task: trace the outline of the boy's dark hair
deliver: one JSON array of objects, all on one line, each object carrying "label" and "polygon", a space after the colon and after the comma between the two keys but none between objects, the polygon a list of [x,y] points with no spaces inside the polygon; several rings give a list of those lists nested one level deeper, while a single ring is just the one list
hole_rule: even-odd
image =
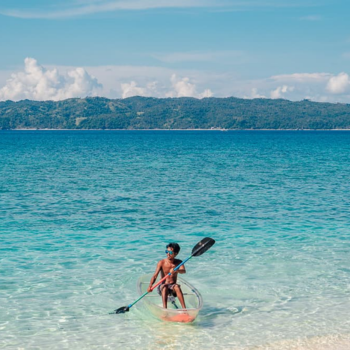
[{"label": "boy's dark hair", "polygon": [[180,247],[178,243],[176,243],[172,242],[174,243],[170,243],[165,247],[168,248],[173,248],[174,253],[177,253],[175,254],[179,253],[180,249]]}]

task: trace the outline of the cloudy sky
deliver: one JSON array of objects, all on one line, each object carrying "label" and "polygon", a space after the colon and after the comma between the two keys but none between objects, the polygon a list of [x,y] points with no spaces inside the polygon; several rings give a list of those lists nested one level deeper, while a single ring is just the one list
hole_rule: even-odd
[{"label": "cloudy sky", "polygon": [[343,102],[350,103],[350,1],[342,0],[124,0],[0,0],[0,101],[28,99],[41,100],[57,100],[74,97],[101,96],[112,98],[123,98],[135,95],[162,97],[192,96],[197,98],[233,96],[247,98],[283,98],[293,100],[310,99],[316,101]]}]

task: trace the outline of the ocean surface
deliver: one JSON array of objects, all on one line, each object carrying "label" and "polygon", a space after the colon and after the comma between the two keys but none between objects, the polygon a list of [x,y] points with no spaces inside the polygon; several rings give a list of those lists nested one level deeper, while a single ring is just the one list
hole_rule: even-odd
[{"label": "ocean surface", "polygon": [[[314,349],[350,349],[350,132],[341,131],[10,131],[0,131],[0,348],[9,349]],[[138,298],[136,283],[139,276],[154,271],[158,260],[165,258],[164,250],[167,242],[176,241],[181,245],[180,259],[188,258],[195,243],[208,235],[217,243],[202,256],[191,259],[186,265],[187,275],[182,275],[202,293],[204,306],[194,324],[165,323],[149,315],[141,300],[125,315],[109,315],[115,309],[130,304]]]}]

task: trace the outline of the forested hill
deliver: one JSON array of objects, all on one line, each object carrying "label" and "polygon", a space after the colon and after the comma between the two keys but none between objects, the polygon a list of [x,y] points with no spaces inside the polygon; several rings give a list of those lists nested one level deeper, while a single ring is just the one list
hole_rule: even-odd
[{"label": "forested hill", "polygon": [[10,101],[0,102],[0,129],[124,129],[209,129],[213,128],[234,129],[350,129],[350,105],[312,102],[307,100],[296,102],[285,100],[258,99],[220,98],[206,98],[202,99],[188,98],[169,98],[163,99],[140,97],[134,97],[123,99],[110,99],[95,97],[96,98],[70,99],[56,102],[52,101],[35,101],[25,100],[17,102]]}]

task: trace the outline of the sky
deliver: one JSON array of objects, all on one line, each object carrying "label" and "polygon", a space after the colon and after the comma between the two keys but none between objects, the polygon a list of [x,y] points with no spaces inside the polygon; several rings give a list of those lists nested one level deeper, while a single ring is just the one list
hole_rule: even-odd
[{"label": "sky", "polygon": [[76,97],[99,96],[110,98],[125,98],[137,95],[157,97],[204,97],[281,98],[295,101],[306,99],[325,102],[350,103],[350,0],[176,0],[0,0],[0,101],[29,99],[36,100],[59,100]]}]

